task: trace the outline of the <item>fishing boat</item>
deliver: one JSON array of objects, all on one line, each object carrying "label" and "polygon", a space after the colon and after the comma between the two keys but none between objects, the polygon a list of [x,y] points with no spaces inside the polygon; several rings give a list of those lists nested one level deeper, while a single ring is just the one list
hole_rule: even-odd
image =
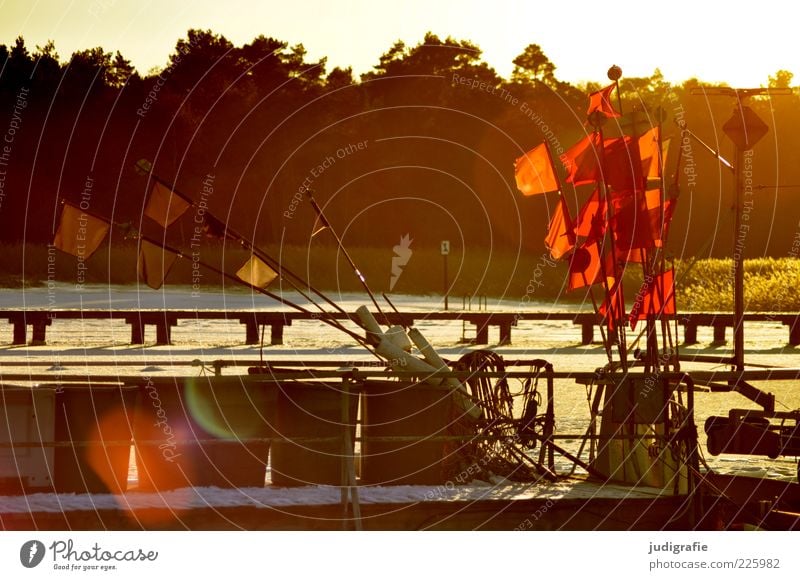
[{"label": "fishing boat", "polygon": [[[385,294],[385,313],[311,192],[306,197],[321,227],[330,230],[371,302],[351,313],[213,215],[202,204],[157,175],[148,161],[137,165],[152,185],[144,214],[166,232],[190,207],[202,208],[203,234],[225,238],[246,248],[251,256],[234,274],[202,262],[189,252],[140,231],[139,276],[151,287],[160,289],[174,260],[187,259],[274,301],[314,317],[364,348],[375,360],[232,361],[199,365],[202,375],[142,376],[142,372],[58,376],[35,372],[3,374],[1,525],[6,529],[347,529],[589,530],[796,529],[800,526],[799,483],[717,474],[703,465],[700,432],[695,420],[695,394],[700,391],[738,393],[759,406],[708,418],[703,427],[709,454],[800,455],[799,410],[776,411],[775,397],[753,386],[755,381],[799,381],[800,369],[749,368],[744,359],[742,255],[735,259],[735,356],[706,361],[731,368],[697,369],[700,358],[684,358],[678,345],[676,275],[666,251],[671,218],[680,197],[676,181],[668,186],[661,114],[651,126],[629,115],[627,124],[611,100],[622,71],[612,66],[609,86],[590,95],[585,134],[561,156],[568,184],[593,188],[573,220],[547,141],[516,159],[516,183],[525,196],[557,194],[545,242],[552,258],[568,262],[568,287],[588,294],[600,327],[606,364],[592,369],[559,368],[544,359],[512,359],[484,349],[471,350],[457,359],[445,360],[415,325],[392,323],[393,302]],[[54,245],[84,260],[95,249],[112,223],[66,202]],[[569,433],[559,428],[558,389],[584,389],[589,403],[585,430]],[[739,152],[751,148],[759,131],[743,100],[755,93],[732,91],[737,110],[730,124]],[[290,285],[310,306],[301,305],[268,288],[277,278]],[[626,269],[641,271],[641,288],[626,300],[623,276]],[[737,216],[741,214],[741,181],[737,181]],[[128,481],[132,450],[137,477]]]}]

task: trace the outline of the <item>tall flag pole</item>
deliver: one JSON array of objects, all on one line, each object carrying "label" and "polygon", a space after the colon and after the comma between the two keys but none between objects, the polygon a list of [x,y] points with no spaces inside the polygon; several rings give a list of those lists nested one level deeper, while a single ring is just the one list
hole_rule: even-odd
[{"label": "tall flag pole", "polygon": [[385,320],[385,316],[367,283],[365,278],[347,251],[343,244],[341,239],[325,216],[323,211],[314,198],[313,194],[310,190],[306,190],[307,196],[323,227],[327,228],[333,236],[339,248],[342,252],[348,262],[379,313]]},{"label": "tall flag pole", "polygon": [[[599,138],[599,181],[601,186],[602,196],[605,200],[605,234],[601,248],[600,265],[604,284],[606,291],[606,302],[608,306],[605,310],[606,322],[610,330],[614,329],[618,335],[617,345],[623,370],[627,371],[627,352],[624,325],[616,325],[614,317],[624,312],[624,304],[620,286],[622,282],[616,266],[616,250],[613,233],[610,226],[613,215],[613,207],[608,183],[609,177],[606,164],[606,145],[603,133],[602,126],[609,117],[619,117],[620,115],[611,105],[609,97],[616,84],[612,84],[605,88],[590,95],[590,103],[587,113],[589,122],[593,127]],[[605,253],[609,251],[612,258],[613,282],[609,283],[609,277],[606,271]]]}]

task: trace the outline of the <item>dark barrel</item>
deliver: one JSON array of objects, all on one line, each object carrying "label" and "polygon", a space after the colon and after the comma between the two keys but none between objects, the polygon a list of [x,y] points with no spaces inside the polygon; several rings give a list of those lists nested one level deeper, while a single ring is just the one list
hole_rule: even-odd
[{"label": "dark barrel", "polygon": [[[351,441],[355,434],[355,424],[358,407],[358,396],[354,393],[344,393],[341,384],[333,384],[285,381],[280,384],[277,401],[277,434],[280,439],[273,445],[271,459],[271,480],[274,485],[285,486],[316,485],[340,485],[346,457],[342,438],[347,428]],[[342,422],[343,404],[347,405],[346,412],[349,419],[346,425]]]},{"label": "dark barrel", "polygon": [[[364,383],[363,406],[361,481],[366,484],[389,485],[427,485],[444,483],[446,479],[444,464],[447,446],[446,441],[433,439],[448,435],[449,426],[454,417],[453,398],[451,389],[416,383],[392,381],[368,381]],[[414,438],[418,440],[379,441],[370,439],[379,437]]]}]

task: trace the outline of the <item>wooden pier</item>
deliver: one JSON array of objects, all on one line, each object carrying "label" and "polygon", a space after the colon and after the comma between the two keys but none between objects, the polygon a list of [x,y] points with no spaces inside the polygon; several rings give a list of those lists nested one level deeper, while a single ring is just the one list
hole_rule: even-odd
[{"label": "wooden pier", "polygon": [[[296,321],[318,320],[324,316],[340,320],[357,320],[355,313],[332,313],[323,315],[319,313],[260,311],[183,310],[1,310],[0,317],[13,326],[12,345],[28,345],[28,327],[31,327],[30,345],[46,345],[46,331],[54,320],[121,320],[131,326],[131,345],[144,344],[146,326],[154,326],[156,331],[156,345],[170,345],[172,328],[182,320],[224,320],[237,322],[245,326],[245,344],[258,344],[260,338],[259,327],[270,327],[269,344],[283,345],[285,327]],[[464,321],[474,326],[475,336],[471,343],[481,345],[490,344],[489,331],[491,327],[498,327],[497,345],[511,344],[513,328],[521,321],[570,321],[581,328],[581,344],[588,345],[594,341],[594,327],[599,325],[600,319],[594,313],[542,312],[437,311],[433,312],[389,312],[377,317],[381,323],[410,326],[420,321]],[[734,326],[734,315],[730,313],[685,313],[678,316],[677,322],[684,327],[684,344],[696,344],[698,327],[710,327],[714,329],[713,339],[716,344],[724,343],[727,329]],[[758,312],[744,314],[745,322],[778,322],[789,328],[789,346],[800,345],[800,312]]]}]

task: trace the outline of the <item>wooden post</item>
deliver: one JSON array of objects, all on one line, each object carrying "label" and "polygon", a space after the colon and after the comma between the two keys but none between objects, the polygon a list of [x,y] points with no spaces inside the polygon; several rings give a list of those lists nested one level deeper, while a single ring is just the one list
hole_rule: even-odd
[{"label": "wooden post", "polygon": [[690,345],[697,344],[697,329],[698,325],[694,322],[686,319],[684,329],[684,345]]},{"label": "wooden post", "polygon": [[245,325],[246,329],[246,344],[249,345],[259,344],[259,327],[257,322],[254,316],[251,317],[247,317],[240,319],[240,322]]},{"label": "wooden post", "polygon": [[283,323],[273,322],[270,327],[271,345],[283,345],[283,331],[284,325]]},{"label": "wooden post", "polygon": [[144,325],[139,315],[134,317],[126,318],[126,322],[131,325],[131,345],[137,345],[144,344]]},{"label": "wooden post", "polygon": [[343,523],[346,530],[348,515],[348,502],[352,508],[354,526],[357,531],[363,530],[362,525],[359,495],[357,486],[353,444],[350,426],[355,417],[351,419],[349,412],[351,394],[350,389],[351,384],[349,378],[345,378],[342,382],[342,391],[340,395],[341,402],[341,421],[343,430],[342,441],[342,452],[343,456],[341,478],[341,497],[344,513]]},{"label": "wooden post", "polygon": [[46,344],[46,327],[50,324],[50,320],[39,319],[34,321],[32,325],[33,329],[32,334],[31,346],[41,346]]},{"label": "wooden post", "polygon": [[489,343],[488,337],[489,317],[481,317],[474,320],[473,322],[476,326],[476,337],[474,343],[480,345],[484,345]]},{"label": "wooden post", "polygon": [[167,345],[171,344],[171,321],[167,320],[166,317],[164,319],[157,322],[156,325],[157,334],[156,341],[156,345]]},{"label": "wooden post", "polygon": [[26,345],[26,337],[27,327],[24,317],[16,317],[11,321],[13,325],[13,345]]},{"label": "wooden post", "polygon": [[512,321],[504,322],[499,323],[499,328],[500,336],[499,345],[511,345],[511,331]]},{"label": "wooden post", "polygon": [[789,344],[793,346],[800,345],[800,317],[795,317],[789,321],[784,322],[789,328]]},{"label": "wooden post", "polygon": [[585,322],[581,324],[581,344],[588,345],[592,344],[593,340],[593,334],[594,322]]},{"label": "wooden post", "polygon": [[716,344],[724,344],[726,341],[725,335],[726,331],[726,325],[723,323],[718,323],[713,326],[713,342]]}]

